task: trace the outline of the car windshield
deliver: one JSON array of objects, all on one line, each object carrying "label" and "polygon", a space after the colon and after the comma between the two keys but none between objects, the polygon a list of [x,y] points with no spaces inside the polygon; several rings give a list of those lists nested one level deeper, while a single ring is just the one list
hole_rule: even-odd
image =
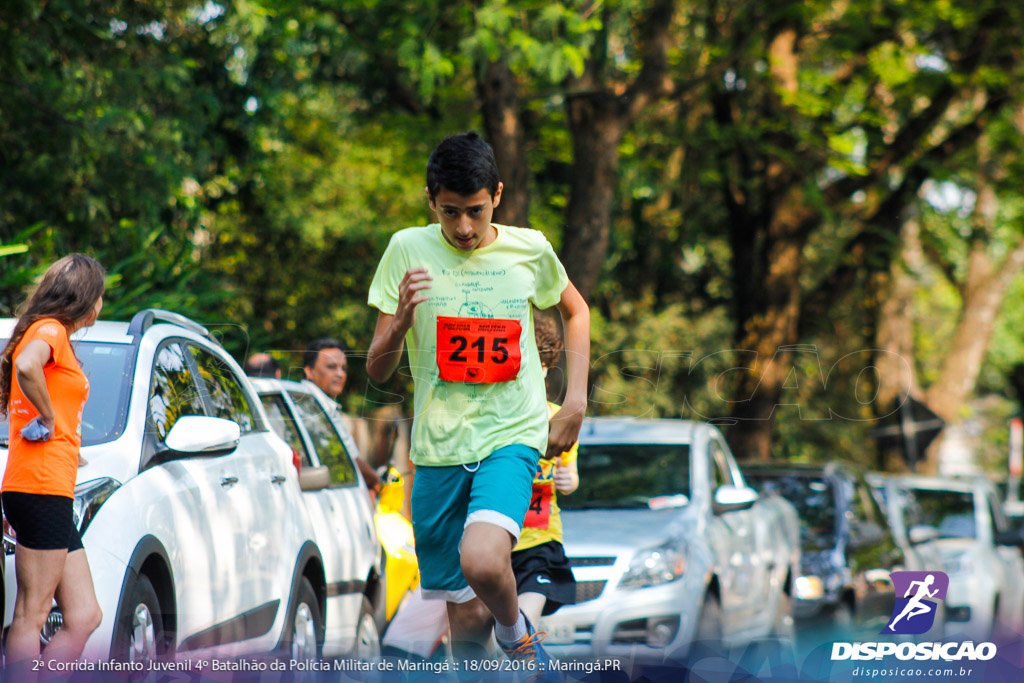
[{"label": "car windshield", "polygon": [[581,444],[578,452],[579,488],[571,496],[559,496],[558,505],[565,509],[608,508],[629,508],[660,509],[687,505],[690,493],[690,469],[689,446],[685,444]]},{"label": "car windshield", "polygon": [[918,504],[920,523],[935,528],[941,538],[974,538],[977,534],[975,520],[974,496],[972,492],[926,489],[915,489],[914,494]]},{"label": "car windshield", "polygon": [[[89,446],[109,442],[119,437],[125,428],[127,407],[132,383],[132,369],[129,365],[132,357],[132,345],[81,341],[72,341],[72,347],[90,383],[89,396],[82,416],[82,446]],[[4,417],[0,417],[0,447],[6,448],[9,442],[8,423]],[[0,340],[0,350],[6,345],[6,340]]]},{"label": "car windshield", "polygon": [[834,487],[828,480],[822,477],[794,474],[774,474],[746,471],[744,475],[749,485],[762,493],[776,493],[788,501],[797,509],[800,521],[801,548],[806,551],[824,550],[836,547],[838,541],[837,536],[836,503]]}]

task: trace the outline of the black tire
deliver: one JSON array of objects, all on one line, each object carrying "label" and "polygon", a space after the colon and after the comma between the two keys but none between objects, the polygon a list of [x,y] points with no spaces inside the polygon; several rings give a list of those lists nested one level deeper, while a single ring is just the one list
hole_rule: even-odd
[{"label": "black tire", "polygon": [[364,596],[356,630],[356,638],[352,654],[353,658],[366,661],[377,660],[381,654],[381,641],[372,605],[368,598]]},{"label": "black tire", "polygon": [[155,590],[149,578],[145,575],[139,575],[129,590],[115,621],[111,652],[111,658],[118,661],[134,663],[141,662],[145,670],[149,670],[148,663],[159,658],[165,659],[174,654],[173,637],[169,637],[164,628],[164,614]]},{"label": "black tire", "polygon": [[325,636],[325,625],[319,601],[308,578],[302,576],[293,604],[289,610],[282,640],[283,648],[285,655],[296,661],[317,659],[321,658]]},{"label": "black tire", "polygon": [[702,641],[721,641],[723,637],[721,607],[719,599],[715,594],[708,593],[705,597],[698,622],[695,634],[695,640]]}]

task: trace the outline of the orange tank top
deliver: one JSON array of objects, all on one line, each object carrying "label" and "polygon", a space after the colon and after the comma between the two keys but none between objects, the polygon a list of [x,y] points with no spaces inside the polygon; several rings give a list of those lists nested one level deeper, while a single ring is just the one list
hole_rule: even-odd
[{"label": "orange tank top", "polygon": [[20,430],[39,414],[21,389],[13,372],[8,412],[9,426],[9,454],[1,490],[28,493],[74,497],[80,447],[82,415],[89,392],[89,383],[72,350],[65,327],[55,319],[47,318],[36,321],[30,326],[16,348],[13,357],[14,361],[27,344],[38,339],[47,343],[51,350],[50,360],[43,368],[47,388],[55,415],[54,432],[48,442],[30,442],[21,438]]}]

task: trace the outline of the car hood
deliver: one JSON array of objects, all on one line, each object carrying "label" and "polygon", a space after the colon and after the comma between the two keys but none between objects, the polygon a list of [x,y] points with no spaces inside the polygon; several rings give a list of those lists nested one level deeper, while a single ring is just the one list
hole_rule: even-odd
[{"label": "car hood", "polygon": [[682,509],[659,510],[633,509],[594,509],[590,510],[562,510],[562,517],[564,536],[563,543],[569,555],[576,556],[596,554],[617,554],[624,549],[638,549],[654,546],[677,534],[681,527]]}]

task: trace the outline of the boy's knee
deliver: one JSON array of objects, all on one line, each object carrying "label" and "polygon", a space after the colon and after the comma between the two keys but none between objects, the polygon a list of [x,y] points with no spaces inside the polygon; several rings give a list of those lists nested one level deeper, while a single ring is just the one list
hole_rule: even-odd
[{"label": "boy's knee", "polygon": [[506,558],[498,555],[483,553],[464,553],[461,558],[461,566],[464,576],[472,582],[480,582],[489,583],[499,581],[505,572],[509,570],[509,563]]}]

